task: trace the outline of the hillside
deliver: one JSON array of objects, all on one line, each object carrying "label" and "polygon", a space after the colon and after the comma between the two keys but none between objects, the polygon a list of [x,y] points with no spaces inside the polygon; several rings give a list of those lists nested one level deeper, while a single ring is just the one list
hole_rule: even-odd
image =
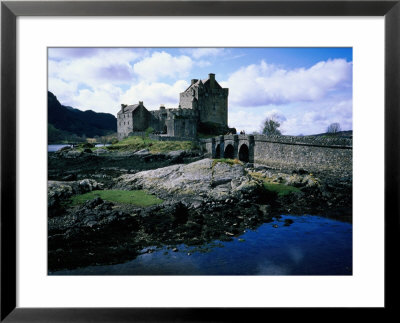
[{"label": "hillside", "polygon": [[353,135],[353,131],[351,130],[347,130],[345,131],[341,131],[334,133],[325,133],[315,134],[312,136],[322,136],[339,137],[348,138],[352,138]]},{"label": "hillside", "polygon": [[65,140],[81,137],[81,138],[88,137],[103,136],[117,131],[117,120],[112,114],[104,113],[97,113],[91,110],[83,111],[70,107],[64,106],[58,101],[56,96],[52,93],[48,91],[48,114],[49,142],[59,142]]}]

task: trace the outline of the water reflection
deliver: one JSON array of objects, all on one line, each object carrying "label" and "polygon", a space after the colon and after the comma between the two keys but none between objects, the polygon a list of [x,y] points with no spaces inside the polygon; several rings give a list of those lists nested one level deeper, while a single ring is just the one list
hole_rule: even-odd
[{"label": "water reflection", "polygon": [[[52,274],[61,275],[352,275],[352,223],[341,222],[323,217],[315,216],[295,216],[287,215],[270,223],[265,223],[255,230],[249,230],[239,237],[235,238],[231,241],[219,241],[206,245],[201,249],[184,245],[176,246],[175,252],[171,247],[155,248],[148,248],[149,252],[141,255],[135,259],[124,263],[115,265],[93,266],[71,270],[58,271]],[[284,225],[286,219],[290,219],[295,222],[289,226]]]}]

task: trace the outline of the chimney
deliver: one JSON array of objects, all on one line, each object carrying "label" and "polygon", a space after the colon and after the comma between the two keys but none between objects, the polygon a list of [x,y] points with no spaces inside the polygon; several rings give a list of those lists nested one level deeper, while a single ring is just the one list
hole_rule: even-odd
[{"label": "chimney", "polygon": [[143,101],[139,101],[139,105],[142,106],[143,106]]},{"label": "chimney", "polygon": [[192,85],[198,81],[198,79],[192,79],[191,81],[191,85]]},{"label": "chimney", "polygon": [[161,104],[159,109],[161,110],[165,110],[165,105],[163,104]]},{"label": "chimney", "polygon": [[210,85],[211,88],[214,88],[215,82],[215,74],[211,73],[209,73]]}]

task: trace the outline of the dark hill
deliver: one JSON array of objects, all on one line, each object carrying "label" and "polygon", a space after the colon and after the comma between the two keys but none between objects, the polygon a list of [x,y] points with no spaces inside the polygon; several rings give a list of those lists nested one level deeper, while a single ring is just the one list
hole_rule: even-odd
[{"label": "dark hill", "polygon": [[83,111],[70,107],[64,106],[58,101],[56,96],[52,93],[48,91],[48,123],[58,130],[79,136],[93,137],[98,136],[103,136],[117,131],[117,122],[116,117],[111,114],[105,113],[97,113],[91,110]]}]

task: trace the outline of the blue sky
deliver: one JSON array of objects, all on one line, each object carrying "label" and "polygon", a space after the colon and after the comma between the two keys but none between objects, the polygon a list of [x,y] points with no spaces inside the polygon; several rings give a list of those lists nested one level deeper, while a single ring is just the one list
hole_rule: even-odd
[{"label": "blue sky", "polygon": [[229,87],[228,123],[230,127],[250,133],[261,130],[263,121],[268,117],[273,118],[280,122],[282,133],[288,135],[306,135],[324,132],[329,125],[334,122],[340,123],[342,130],[352,130],[352,48],[346,48],[48,48],[48,86],[50,91],[54,93],[62,104],[85,110],[117,114],[121,103],[132,104],[142,101],[149,110],[159,109],[160,104],[165,104],[167,108],[177,108],[180,94],[190,83],[191,78],[206,79],[209,73],[215,73],[217,81],[224,87]]}]

